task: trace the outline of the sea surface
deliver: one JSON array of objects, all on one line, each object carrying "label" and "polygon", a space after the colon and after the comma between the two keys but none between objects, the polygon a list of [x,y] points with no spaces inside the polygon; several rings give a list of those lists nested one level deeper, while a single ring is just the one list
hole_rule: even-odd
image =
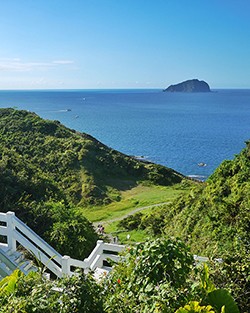
[{"label": "sea surface", "polygon": [[[196,176],[202,179],[206,179],[224,159],[233,159],[235,154],[239,153],[245,145],[245,141],[250,139],[250,90],[214,90],[210,93],[167,93],[155,90],[55,90],[33,91],[0,91],[0,108],[10,107],[32,111],[44,118],[52,120],[58,120],[69,128],[90,134],[105,144],[128,155],[143,157],[153,162],[167,166],[187,175]],[[202,163],[207,166],[198,166]]]}]

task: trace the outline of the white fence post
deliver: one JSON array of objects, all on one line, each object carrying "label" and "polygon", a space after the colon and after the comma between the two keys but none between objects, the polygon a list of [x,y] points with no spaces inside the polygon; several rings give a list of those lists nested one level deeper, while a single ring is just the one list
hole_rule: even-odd
[{"label": "white fence post", "polygon": [[64,255],[62,258],[62,275],[65,275],[70,276],[70,263],[69,265],[70,256]]},{"label": "white fence post", "polygon": [[15,227],[14,223],[15,213],[10,211],[9,210],[6,214],[7,220],[7,238],[8,248],[12,250],[12,251],[16,251],[16,239],[14,237],[14,233]]},{"label": "white fence post", "polygon": [[99,247],[100,247],[101,251],[103,250],[103,247],[102,247],[104,243],[104,241],[102,240],[98,240],[96,245]]}]

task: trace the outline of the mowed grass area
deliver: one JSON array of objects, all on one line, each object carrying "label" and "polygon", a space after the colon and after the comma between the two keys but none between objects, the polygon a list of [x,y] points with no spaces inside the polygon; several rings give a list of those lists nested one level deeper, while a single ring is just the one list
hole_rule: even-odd
[{"label": "mowed grass area", "polygon": [[161,203],[170,202],[181,194],[185,192],[190,189],[189,185],[186,186],[182,183],[171,186],[151,186],[139,185],[129,190],[121,192],[121,200],[104,206],[99,206],[80,209],[85,217],[86,217],[92,222],[106,222],[114,219],[123,218],[132,211],[137,208],[145,207],[151,205]]}]

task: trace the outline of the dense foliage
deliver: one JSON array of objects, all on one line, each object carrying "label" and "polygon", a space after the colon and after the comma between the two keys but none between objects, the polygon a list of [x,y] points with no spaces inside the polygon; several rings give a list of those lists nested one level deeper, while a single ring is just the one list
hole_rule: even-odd
[{"label": "dense foliage", "polygon": [[194,264],[193,258],[186,246],[180,240],[163,238],[152,241],[148,241],[127,249],[123,254],[119,263],[115,266],[110,274],[97,284],[91,277],[81,274],[70,278],[66,277],[52,281],[45,279],[40,273],[31,273],[25,276],[18,270],[8,277],[0,281],[0,312],[21,312],[25,313],[38,312],[69,313],[73,312],[92,313],[133,313],[175,313],[239,313],[238,307],[228,291],[224,289],[216,287],[209,275],[208,266],[198,266]]},{"label": "dense foliage", "polygon": [[193,257],[184,243],[177,239],[164,237],[142,243],[128,249],[124,254],[122,259],[113,269],[108,278],[104,279],[105,293],[105,303],[104,307],[106,313],[114,313],[118,312],[125,313],[146,313],[155,312],[170,313],[174,312],[179,313],[203,313],[239,313],[238,306],[230,294],[226,289],[216,287],[210,276],[207,264],[195,264]]},{"label": "dense foliage", "polygon": [[[193,258],[184,244],[178,240],[164,239],[157,240],[139,244],[128,249],[123,257],[121,262],[115,267],[105,282],[107,290],[107,295],[106,310],[111,313],[120,312],[128,313],[129,312],[153,312],[157,309],[161,312],[170,312],[177,308],[186,301],[191,286],[187,279],[191,271],[193,262]],[[170,311],[166,311],[168,307]]]},{"label": "dense foliage", "polygon": [[237,252],[238,246],[241,245],[247,247],[250,241],[250,143],[247,143],[247,147],[231,161],[224,161],[204,184],[195,184],[191,192],[180,197],[172,203],[158,208],[151,214],[144,215],[138,214],[133,217],[129,217],[120,223],[121,226],[128,229],[143,228],[149,228],[153,234],[166,234],[182,238],[191,248],[192,252],[220,257],[227,252]]},{"label": "dense foliage", "polygon": [[[98,236],[94,229],[92,224],[77,210],[71,207],[67,207],[62,203],[59,202],[55,203],[46,202],[35,207],[31,214],[33,217],[33,221],[30,221],[36,231],[40,231],[43,238],[59,251],[63,255],[70,255],[72,258],[83,259],[89,255],[93,249],[98,239]],[[26,220],[30,220],[28,216]]]},{"label": "dense foliage", "polygon": [[[250,144],[248,143],[245,149],[231,161],[224,161],[209,178],[205,184],[197,187],[188,195],[177,200],[172,206],[165,209],[165,230],[167,234],[176,235],[180,236],[191,246],[193,251],[220,256],[228,252],[233,253],[239,243],[244,246],[249,245],[250,239],[250,151]],[[172,226],[174,222],[175,227]]]},{"label": "dense foliage", "polygon": [[103,299],[100,297],[101,289],[91,277],[83,274],[78,276],[68,277],[59,280],[53,281],[45,279],[40,273],[31,272],[26,276],[17,269],[13,274],[0,281],[0,313],[29,313],[33,312],[42,313],[103,313]]}]

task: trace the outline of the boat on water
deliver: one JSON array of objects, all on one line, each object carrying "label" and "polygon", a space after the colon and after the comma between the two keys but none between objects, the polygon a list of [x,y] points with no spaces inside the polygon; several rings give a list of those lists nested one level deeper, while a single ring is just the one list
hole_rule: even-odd
[{"label": "boat on water", "polygon": [[204,167],[208,165],[207,164],[203,162],[202,162],[198,163],[199,168],[200,167]]}]

